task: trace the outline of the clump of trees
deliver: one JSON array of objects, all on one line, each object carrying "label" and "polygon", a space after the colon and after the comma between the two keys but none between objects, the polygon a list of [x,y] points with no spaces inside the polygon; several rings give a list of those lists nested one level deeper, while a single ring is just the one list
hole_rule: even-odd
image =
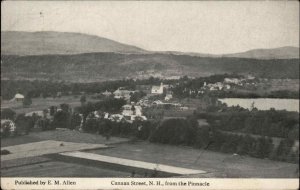
[{"label": "clump of trees", "polygon": [[142,97],[146,96],[146,93],[142,91],[136,91],[138,92],[134,92],[131,96],[130,98],[130,102],[135,102],[135,103],[139,101]]},{"label": "clump of trees", "polygon": [[76,112],[83,114],[83,117],[86,118],[90,112],[97,111],[115,113],[119,112],[122,107],[122,106],[126,104],[126,101],[123,99],[106,98],[106,99],[94,103],[88,102],[85,104],[79,107],[75,108]]},{"label": "clump of trees", "polygon": [[23,101],[23,107],[28,107],[32,104],[32,100],[30,96],[29,95],[25,96],[25,97]]},{"label": "clump of trees", "polygon": [[158,126],[150,138],[150,142],[157,142],[166,144],[183,145],[192,145],[194,144],[196,139],[197,123],[192,121],[193,120],[179,119],[170,119],[164,121],[159,125]]},{"label": "clump of trees", "polygon": [[5,109],[1,110],[1,119],[7,119],[14,120],[16,116],[16,112],[11,109],[7,108],[3,108]]},{"label": "clump of trees", "polygon": [[298,130],[299,132],[299,118],[298,113],[294,112],[282,111],[277,111],[273,109],[264,111],[259,111],[255,109],[250,111],[246,109],[240,108],[229,108],[220,112],[216,112],[200,114],[199,116],[206,118],[211,125],[221,130],[228,131],[234,131],[255,134],[263,136],[277,137],[284,138],[290,138],[291,140],[295,140],[299,139]]},{"label": "clump of trees", "polygon": [[[272,158],[276,160],[290,162],[299,163],[299,147],[294,147],[295,143],[295,141],[289,139],[285,139],[281,141],[277,149],[274,157]],[[296,149],[295,151],[291,151],[291,149]]]},{"label": "clump of trees", "polygon": [[248,155],[253,157],[264,158],[269,158],[271,153],[273,150],[273,146],[272,139],[270,138],[264,137],[256,138],[252,137],[249,135],[244,136],[244,135],[231,134],[223,133],[219,131],[214,131],[213,135],[212,136],[209,141],[210,143],[208,147],[205,147],[210,150],[223,152],[226,153],[236,153],[242,155]]}]

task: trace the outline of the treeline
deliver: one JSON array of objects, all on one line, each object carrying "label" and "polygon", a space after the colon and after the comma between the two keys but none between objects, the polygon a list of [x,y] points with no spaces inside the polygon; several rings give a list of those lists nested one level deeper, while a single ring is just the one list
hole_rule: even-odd
[{"label": "treeline", "polygon": [[242,135],[227,134],[212,129],[208,127],[198,127],[197,122],[195,118],[179,119],[171,119],[160,122],[146,121],[134,121],[133,123],[121,122],[115,122],[103,119],[92,118],[94,119],[88,119],[83,128],[85,132],[100,134],[108,138],[112,136],[117,136],[135,139],[148,140],[153,143],[158,143],[174,145],[182,145],[189,146],[201,149],[233,154],[246,155],[258,158],[265,158],[289,162],[297,163],[299,159],[297,152],[293,152],[292,148],[294,145],[294,141],[286,139],[282,140],[278,148],[275,148],[271,138],[267,137],[254,138],[249,135],[244,136]]},{"label": "treeline", "polygon": [[[151,77],[149,79],[139,80],[128,79],[120,80],[99,82],[83,83],[78,83],[47,81],[42,81],[36,80],[32,81],[26,80],[1,80],[1,95],[3,99],[8,100],[13,98],[16,93],[20,93],[30,98],[34,98],[41,97],[45,98],[50,97],[55,97],[63,95],[79,95],[83,93],[91,94],[103,92],[107,90],[111,92],[114,91],[120,87],[124,87],[129,90],[136,90],[137,85],[157,85],[162,82],[165,84],[170,84],[175,87],[171,89],[175,97],[182,98],[195,98],[202,94],[190,93],[190,90],[197,91],[204,85],[204,82],[209,83],[223,82],[225,78],[242,78],[242,75],[232,74],[220,74],[206,77],[192,78],[185,76],[178,79],[167,80]],[[295,98],[299,99],[299,92],[285,90],[281,90],[263,93],[247,92],[241,92],[233,90],[229,90],[225,91],[221,90],[222,91],[209,91],[209,96],[212,96],[220,98]]]},{"label": "treeline", "polygon": [[[83,105],[72,110],[68,104],[62,104],[58,107],[52,106],[48,109],[43,110],[43,116],[34,113],[30,116],[25,116],[25,114],[17,114],[13,110],[9,109],[5,109],[1,110],[1,119],[7,119],[12,120],[15,124],[17,128],[15,135],[21,134],[23,133],[27,134],[35,128],[43,130],[53,130],[57,128],[61,128],[78,129],[82,123],[85,124],[86,119],[93,111],[98,110],[103,113],[104,112],[108,112],[112,113],[115,112],[119,112],[122,106],[125,105],[126,101],[122,99],[107,98],[107,99],[93,103],[89,102]],[[9,136],[9,129],[8,127],[4,134],[0,134],[4,137]]]},{"label": "treeline", "polygon": [[196,79],[191,79],[186,76],[179,79],[166,80],[152,77],[142,80],[136,79],[138,80],[129,79],[110,81],[99,82],[83,83],[73,83],[61,81],[62,82],[52,81],[44,81],[36,80],[32,81],[26,80],[1,80],[1,94],[2,98],[8,100],[13,98],[16,93],[20,93],[27,96],[31,98],[41,97],[45,98],[50,97],[56,97],[58,94],[63,95],[79,95],[83,93],[91,94],[103,92],[107,90],[111,92],[114,91],[120,87],[124,87],[130,90],[135,90],[137,85],[158,85],[162,82],[165,84],[175,84],[179,83],[179,86],[174,89],[173,90],[175,94],[181,92],[181,88],[189,87],[187,88],[203,86],[203,82],[206,81],[210,83],[214,83],[219,81],[223,81],[227,77],[241,77],[240,75],[230,74],[232,75],[226,74],[222,75],[214,75],[207,77],[203,77]]},{"label": "treeline", "polygon": [[[242,75],[234,74],[222,74],[218,75],[214,75],[207,77],[192,78],[184,77],[178,80],[178,84],[172,90],[175,97],[180,98],[200,98],[205,95],[197,92],[204,86],[204,83],[209,84],[213,84],[219,82],[223,82],[225,78],[235,78],[242,79],[243,77]],[[207,90],[205,93],[212,97],[225,98],[286,98],[299,99],[299,91],[280,90],[265,92],[256,92],[252,90],[241,91],[234,89],[227,90],[221,90],[211,91]],[[258,82],[258,79],[252,79],[251,82]]]},{"label": "treeline", "polygon": [[134,82],[131,80],[127,80],[111,81],[95,83],[72,83],[64,82],[42,81],[34,80],[36,81],[17,80],[19,81],[11,80],[1,80],[1,94],[3,99],[12,99],[16,93],[20,93],[32,98],[41,97],[45,98],[50,97],[56,97],[59,92],[61,96],[62,95],[79,95],[83,92],[88,94],[93,93],[98,93],[103,92],[106,90],[113,91],[123,86],[127,87],[129,89],[135,89]]},{"label": "treeline", "polygon": [[[285,99],[283,98],[295,99],[299,99],[299,91],[280,90],[267,92],[253,92],[249,91],[243,92],[235,90],[229,90],[223,91],[225,90],[221,90],[217,91],[210,91],[208,92],[209,96],[221,98],[280,98]],[[187,94],[186,93],[186,97],[188,97],[195,98],[196,96],[192,94],[191,95]]]},{"label": "treeline", "polygon": [[244,77],[242,75],[232,74],[220,74],[218,75],[214,75],[206,77],[190,78],[186,77],[186,76],[178,80],[178,85],[174,88],[172,90],[175,96],[179,98],[185,98],[189,97],[194,98],[196,97],[196,94],[190,94],[190,90],[195,91],[197,91],[204,86],[204,83],[208,84],[211,83],[223,82],[225,78],[240,78]]},{"label": "treeline", "polygon": [[273,109],[269,110],[261,111],[254,109],[251,111],[241,108],[227,108],[221,112],[203,113],[199,114],[199,117],[207,119],[211,126],[221,130],[228,131],[241,132],[255,134],[263,136],[286,138],[293,140],[299,139],[299,116],[297,112],[277,111]]},{"label": "treeline", "polygon": [[75,112],[82,113],[84,118],[88,116],[88,114],[94,111],[106,112],[113,113],[118,113],[120,110],[122,106],[126,104],[126,100],[122,99],[109,98],[105,98],[105,99],[94,103],[88,102],[87,103],[75,108]]},{"label": "treeline", "polygon": [[[115,108],[106,108],[106,102],[90,103],[75,109],[80,113],[84,115],[84,121],[82,128],[85,132],[96,133],[107,137],[116,136],[145,140],[151,141],[149,142],[176,145],[182,145],[226,153],[236,153],[242,155],[246,155],[259,158],[266,158],[290,162],[297,162],[299,158],[297,152],[292,151],[295,140],[299,140],[295,130],[299,128],[299,125],[294,128],[288,127],[298,123],[296,113],[272,110],[268,111],[260,111],[254,110],[252,115],[250,111],[239,109],[229,108],[224,112],[225,116],[214,118],[211,118],[215,116],[207,116],[208,122],[212,125],[199,127],[197,120],[199,115],[190,116],[185,119],[177,118],[165,120],[152,120],[146,121],[136,120],[131,123],[129,123],[124,120],[120,122],[116,122],[105,119],[102,117],[98,118],[91,114],[86,114],[97,110],[100,112],[120,109],[122,102],[119,100],[115,100],[116,102],[110,104]],[[225,133],[219,130],[226,130],[230,123],[226,123],[232,119],[235,127],[239,126],[236,118],[239,114],[229,114],[227,111],[235,113],[243,112],[241,118],[245,119],[248,117],[252,118],[248,122],[257,129],[256,124],[261,121],[257,118],[266,118],[274,123],[283,122],[278,125],[282,128],[287,128],[288,131],[285,132],[286,138],[283,139],[278,147],[274,147],[272,140],[267,133],[256,133],[262,137],[252,137],[249,134],[253,133],[250,127],[247,135],[231,134]],[[239,128],[228,128],[228,131],[237,130]],[[219,123],[225,123],[225,127],[221,128]],[[218,122],[212,123],[212,120]],[[89,107],[89,109],[82,108]]]},{"label": "treeline", "polygon": [[32,81],[26,80],[1,80],[1,92],[2,98],[7,100],[13,98],[16,93],[20,93],[32,98],[41,97],[56,97],[58,93],[61,95],[79,95],[82,93],[92,94],[96,93],[100,93],[106,91],[106,90],[111,92],[116,90],[120,87],[124,87],[129,90],[135,90],[137,85],[157,85],[161,82],[168,83],[174,83],[174,80],[163,80],[156,78],[150,77],[149,79],[141,80],[136,80],[128,79],[124,80],[106,81],[102,82],[82,83],[59,82],[49,81],[42,81],[36,80]]}]

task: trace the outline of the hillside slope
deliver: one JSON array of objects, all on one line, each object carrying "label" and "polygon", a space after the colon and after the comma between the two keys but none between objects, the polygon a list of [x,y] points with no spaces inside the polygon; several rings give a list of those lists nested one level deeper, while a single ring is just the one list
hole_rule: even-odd
[{"label": "hillside slope", "polygon": [[287,47],[283,47],[271,49],[257,49],[251,50],[244,52],[240,53],[228,54],[223,55],[223,57],[234,57],[243,58],[262,59],[291,59],[298,58],[299,60],[299,48],[295,47],[285,46]]},{"label": "hillside slope", "polygon": [[162,77],[182,76],[186,75],[195,77],[226,73],[252,74],[258,77],[279,78],[299,78],[299,59],[287,59],[265,60],[234,58],[212,58],[181,55],[161,54],[157,53],[153,54],[130,54],[108,53],[90,53],[88,54],[64,55],[19,56],[1,56],[1,69],[2,79],[6,78],[15,79],[43,79],[61,80],[81,82],[110,80],[126,78],[146,78],[151,76]]},{"label": "hillside slope", "polygon": [[146,51],[137,47],[120,43],[112,40],[96,36],[84,34],[76,33],[54,32],[19,32],[8,31],[4,32],[1,32],[1,55],[36,55],[59,54],[76,54],[96,52],[114,52],[133,53],[137,53],[144,52]]}]

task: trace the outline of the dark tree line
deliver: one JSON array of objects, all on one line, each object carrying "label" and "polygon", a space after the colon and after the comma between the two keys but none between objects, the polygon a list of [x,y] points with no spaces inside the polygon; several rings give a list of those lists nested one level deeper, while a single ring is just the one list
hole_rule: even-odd
[{"label": "dark tree line", "polygon": [[[31,98],[42,97],[44,98],[49,97],[58,97],[62,95],[79,95],[83,92],[89,94],[100,93],[107,90],[111,92],[114,91],[120,87],[124,87],[130,90],[135,90],[137,85],[158,85],[162,82],[165,84],[171,84],[176,87],[172,89],[174,96],[179,98],[196,97],[195,93],[190,95],[189,90],[197,90],[203,87],[204,83],[215,83],[224,81],[224,78],[241,78],[241,75],[233,74],[222,74],[218,75],[214,75],[206,77],[201,77],[192,79],[185,76],[178,79],[167,80],[150,77],[149,79],[137,80],[128,79],[124,80],[84,83],[75,83],[60,81],[62,82],[52,81],[42,81],[34,80],[36,81],[20,80],[1,80],[1,94],[3,99],[12,99],[17,92]],[[210,96],[222,98],[236,98],[234,97],[245,98],[299,98],[299,92],[293,92],[285,90],[280,90],[262,94],[250,92],[243,93],[234,91],[218,91],[210,92]],[[189,89],[186,91],[183,89]]]},{"label": "dark tree line", "polygon": [[79,95],[83,92],[87,94],[99,93],[103,92],[107,90],[111,92],[114,91],[120,87],[124,87],[130,90],[135,90],[137,85],[146,84],[151,85],[155,84],[159,84],[162,80],[153,77],[145,80],[137,80],[135,81],[131,79],[126,80],[106,81],[102,82],[80,83],[61,82],[47,81],[42,81],[34,80],[36,81],[18,80],[1,80],[1,92],[2,98],[7,100],[13,98],[16,93],[20,93],[32,98],[43,97],[43,98],[50,97],[55,97],[63,95]]},{"label": "dark tree line", "polygon": [[299,116],[297,112],[277,111],[273,109],[264,111],[259,111],[255,109],[251,111],[245,109],[229,108],[222,112],[218,112],[206,113],[200,114],[199,117],[203,117],[207,119],[210,124],[215,128],[226,131],[231,131],[249,133],[264,136],[277,137],[284,138],[288,138],[292,140],[296,140],[299,139]]}]

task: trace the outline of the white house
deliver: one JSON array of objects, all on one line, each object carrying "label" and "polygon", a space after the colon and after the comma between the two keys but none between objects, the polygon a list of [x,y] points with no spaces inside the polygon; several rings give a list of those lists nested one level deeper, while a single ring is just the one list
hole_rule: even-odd
[{"label": "white house", "polygon": [[219,82],[212,84],[208,84],[207,87],[208,87],[210,91],[221,90],[225,87],[224,86],[221,82]]},{"label": "white house", "polygon": [[162,82],[160,85],[161,86],[152,86],[151,93],[154,94],[163,94],[163,92],[164,86]]},{"label": "white house", "polygon": [[110,96],[112,93],[106,90],[106,91],[101,94],[105,96]]},{"label": "white house", "polygon": [[142,115],[142,107],[140,106],[128,105],[124,105],[123,108],[122,114],[127,120],[131,120],[132,121],[136,119],[137,118],[139,118],[143,120],[147,120],[147,118],[146,117]]},{"label": "white house", "polygon": [[24,99],[24,95],[23,95],[19,93],[17,93],[14,97],[14,99],[12,100],[19,101],[23,101]]},{"label": "white house", "polygon": [[172,99],[173,98],[172,94],[167,94],[165,97],[165,101],[168,101]]},{"label": "white house", "polygon": [[225,83],[232,84],[237,84],[241,81],[237,78],[225,78],[224,81]]},{"label": "white house", "polygon": [[119,122],[121,122],[124,117],[123,115],[119,114],[113,114],[109,116],[111,117],[107,118],[112,121]]},{"label": "white house", "polygon": [[120,88],[118,89],[114,92],[113,91],[114,97],[114,98],[119,99],[124,98],[125,100],[129,100],[131,96],[132,93],[134,93],[134,91],[125,90],[121,90]]},{"label": "white house", "polygon": [[123,107],[122,115],[127,116],[135,115],[138,116],[142,116],[142,110],[141,106],[125,105]]}]

